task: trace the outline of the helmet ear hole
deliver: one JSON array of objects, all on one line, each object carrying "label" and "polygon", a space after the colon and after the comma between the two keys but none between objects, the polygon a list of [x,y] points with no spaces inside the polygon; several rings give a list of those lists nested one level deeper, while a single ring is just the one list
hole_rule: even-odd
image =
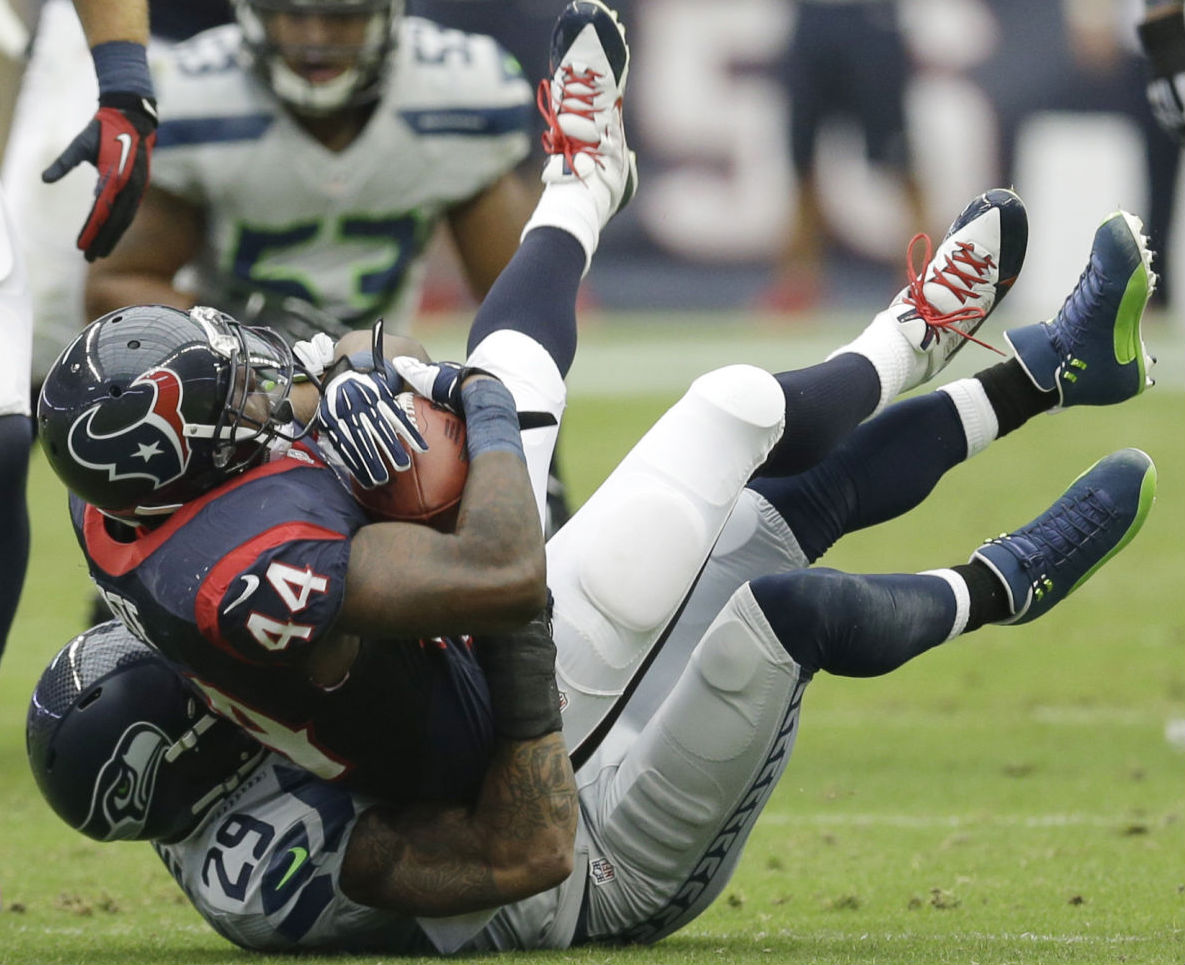
[{"label": "helmet ear hole", "polygon": [[89,693],[78,703],[77,708],[80,711],[84,710],[96,701],[102,695],[102,687],[96,687]]}]

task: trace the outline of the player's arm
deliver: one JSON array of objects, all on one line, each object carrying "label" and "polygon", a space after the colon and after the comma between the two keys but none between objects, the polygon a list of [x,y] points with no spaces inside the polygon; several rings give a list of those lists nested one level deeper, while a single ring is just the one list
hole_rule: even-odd
[{"label": "player's arm", "polygon": [[499,630],[522,625],[546,600],[546,568],[542,535],[526,465],[521,455],[506,451],[488,451],[472,455],[454,532],[442,533],[423,525],[392,522],[373,523],[358,530],[352,538],[347,572],[345,598],[336,626],[339,630],[362,635],[413,637]]},{"label": "player's arm", "polygon": [[143,46],[147,44],[149,32],[149,21],[147,3],[140,0],[74,0],[74,5],[79,17],[89,45],[93,47],[102,43],[114,41],[127,41],[137,43]]},{"label": "player's arm", "polygon": [[448,213],[449,229],[471,293],[480,303],[517,249],[521,232],[536,204],[537,195],[512,171],[504,175],[480,193],[450,209]]},{"label": "player's arm", "polygon": [[387,482],[387,466],[396,453],[410,466],[408,450],[402,443],[424,445],[393,396],[393,380],[409,382],[421,394],[464,415],[469,466],[453,532],[443,533],[418,524],[376,523],[360,528],[351,539],[344,600],[336,627],[350,634],[404,637],[494,631],[520,626],[542,607],[547,593],[543,539],[523,449],[517,410],[510,392],[498,379],[448,363],[428,366],[404,357],[370,372],[347,371],[329,381],[318,410],[322,444],[334,449],[352,474],[367,486]]},{"label": "player's arm", "polygon": [[146,0],[74,0],[92,54],[99,91],[98,108],[93,118],[42,174],[44,182],[56,182],[84,161],[93,164],[98,172],[94,203],[78,236],[77,245],[88,261],[107,256],[133,219],[148,180],[150,154],[155,143],[157,119],[154,91],[146,60],[149,21]]},{"label": "player's arm", "polygon": [[352,833],[342,868],[341,883],[346,895],[362,903],[408,914],[431,916],[451,915],[503,905],[560,884],[571,873],[578,811],[577,793],[562,730],[554,673],[555,647],[546,615],[540,614],[520,631],[504,636],[478,639],[475,650],[489,683],[495,730],[499,739],[477,801],[471,809],[422,805],[402,809],[374,808],[362,816]]},{"label": "player's arm", "polygon": [[174,287],[173,279],[179,269],[195,257],[201,244],[205,229],[204,213],[201,208],[165,191],[150,187],[145,193],[138,214],[116,250],[104,260],[91,265],[86,279],[85,302],[88,317],[93,318],[130,304],[154,303],[187,309],[195,303],[192,296]]},{"label": "player's arm", "polygon": [[341,873],[341,885],[347,896],[360,903],[410,915],[445,916],[499,906],[559,885],[571,872],[577,808],[567,751],[560,733],[531,741],[499,741],[486,775],[478,804],[472,809],[418,805],[402,809],[375,807],[364,813],[352,831]]}]

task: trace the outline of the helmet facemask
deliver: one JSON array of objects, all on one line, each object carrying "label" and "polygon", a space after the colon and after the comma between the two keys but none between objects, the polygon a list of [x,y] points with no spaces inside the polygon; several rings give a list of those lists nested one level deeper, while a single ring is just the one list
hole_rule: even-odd
[{"label": "helmet facemask", "polygon": [[[377,100],[395,44],[394,24],[403,11],[403,0],[235,0],[234,7],[254,69],[275,95],[299,114],[322,116]],[[278,17],[321,17],[329,24],[349,18],[357,20],[357,42],[294,42],[278,37]],[[293,67],[290,61],[315,67],[342,68],[336,75],[323,80],[312,79]],[[340,28],[325,31],[334,41],[343,32]]]},{"label": "helmet facemask", "polygon": [[182,430],[187,438],[211,440],[213,466],[228,476],[252,464],[264,447],[274,439],[295,441],[308,433],[308,427],[298,429],[293,426],[293,412],[289,399],[295,368],[293,353],[280,336],[270,329],[243,326],[215,309],[199,306],[190,310],[190,316],[206,333],[211,349],[227,363],[231,371],[225,400],[216,424],[185,422]]}]

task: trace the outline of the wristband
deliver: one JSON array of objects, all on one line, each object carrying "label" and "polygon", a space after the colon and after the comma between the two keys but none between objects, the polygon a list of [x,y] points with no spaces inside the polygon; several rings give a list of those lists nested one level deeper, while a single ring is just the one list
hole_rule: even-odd
[{"label": "wristband", "polygon": [[531,740],[562,730],[559,694],[555,678],[556,651],[546,610],[521,630],[511,634],[483,636],[476,641],[474,653],[483,671],[490,692],[495,732],[501,737],[512,740]]},{"label": "wristband", "polygon": [[466,427],[467,451],[471,462],[484,452],[506,451],[515,453],[525,462],[518,415],[512,395],[501,381],[490,378],[483,378],[468,382],[461,391]]},{"label": "wristband", "polygon": [[140,97],[154,98],[154,90],[147,64],[145,46],[131,41],[111,41],[96,45],[91,50],[100,96],[120,92],[132,93]]}]

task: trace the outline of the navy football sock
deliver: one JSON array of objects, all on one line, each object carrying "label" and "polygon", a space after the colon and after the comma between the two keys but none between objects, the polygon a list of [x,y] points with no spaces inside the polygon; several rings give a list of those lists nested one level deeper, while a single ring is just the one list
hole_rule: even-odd
[{"label": "navy football sock", "polygon": [[572,235],[558,228],[540,227],[528,232],[512,259],[499,276],[479,308],[470,331],[467,352],[471,352],[487,336],[498,329],[518,330],[536,340],[550,353],[562,376],[566,376],[574,358],[577,343],[576,300],[586,261],[584,249]]},{"label": "navy football sock", "polygon": [[956,615],[956,603],[948,582],[939,577],[918,574],[855,575],[824,568],[814,568],[763,577],[750,583],[752,594],[787,653],[809,674],[821,669],[839,676],[870,677],[885,674],[949,638]]},{"label": "navy football sock", "polygon": [[748,484],[771,503],[787,521],[808,560],[815,561],[844,534],[897,517],[922,502],[945,472],[966,458],[966,437],[956,407],[946,392],[934,392],[891,405],[875,418],[855,429],[836,449],[813,469],[788,478],[758,478]]},{"label": "navy football sock", "polygon": [[781,438],[757,472],[756,476],[785,476],[800,472],[815,465],[858,425],[873,412],[880,398],[880,382],[872,363],[865,357],[851,353],[845,353],[823,363],[803,369],[776,374],[786,400],[786,427]]},{"label": "navy football sock", "polygon": [[29,523],[26,500],[26,483],[32,432],[32,420],[24,415],[0,415],[0,558],[3,562],[4,572],[0,584],[0,655],[2,655],[19,599],[27,565],[29,549]]}]

